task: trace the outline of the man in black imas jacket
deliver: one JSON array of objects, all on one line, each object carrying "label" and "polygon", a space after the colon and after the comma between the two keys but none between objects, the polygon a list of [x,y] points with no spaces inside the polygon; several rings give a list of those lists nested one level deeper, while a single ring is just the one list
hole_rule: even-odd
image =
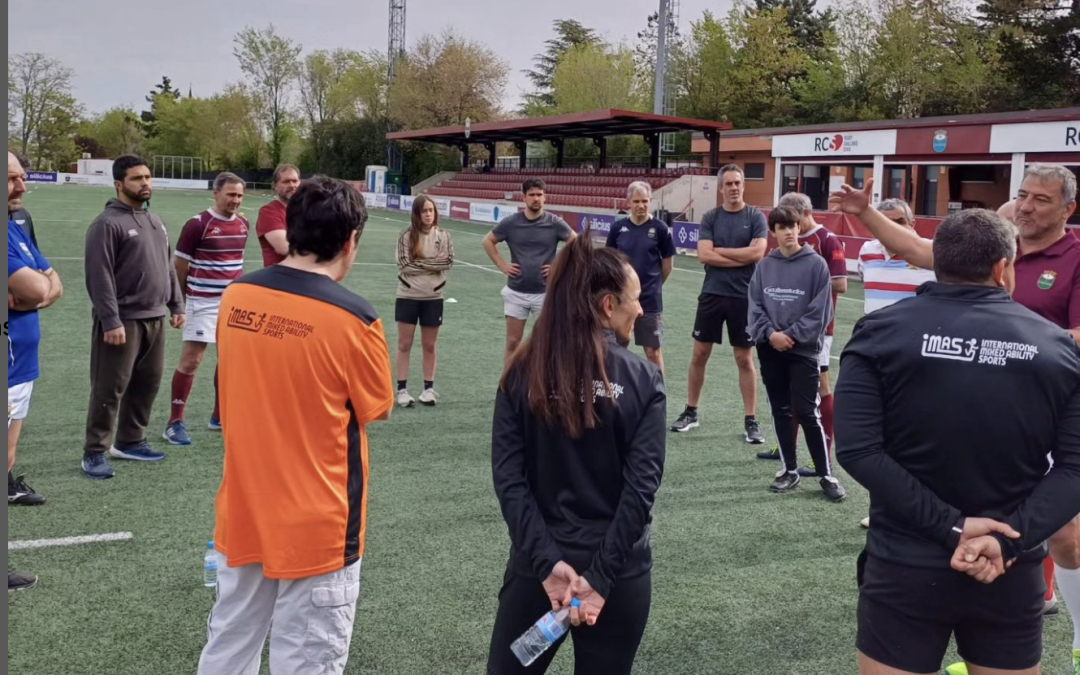
[{"label": "man in black imas jacket", "polygon": [[938,672],[952,634],[966,663],[986,669],[1037,674],[1041,658],[1045,541],[1080,512],[1080,350],[1068,333],[1011,300],[1017,234],[1011,224],[987,210],[967,210],[948,217],[939,228],[933,244],[936,281],[922,285],[916,297],[862,317],[844,351],[836,405],[837,458],[851,476],[870,491],[872,523],[859,567],[860,586],[858,644],[862,674]]}]

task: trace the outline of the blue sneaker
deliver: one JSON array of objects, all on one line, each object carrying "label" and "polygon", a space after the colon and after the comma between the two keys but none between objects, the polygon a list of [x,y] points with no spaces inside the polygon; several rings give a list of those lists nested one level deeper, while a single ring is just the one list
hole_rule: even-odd
[{"label": "blue sneaker", "polygon": [[182,420],[171,423],[162,435],[163,439],[167,441],[172,445],[177,446],[189,446],[193,443],[185,424]]},{"label": "blue sneaker", "polygon": [[114,477],[115,473],[106,458],[104,453],[85,453],[81,465],[83,470],[88,477],[92,479],[106,479]]},{"label": "blue sneaker", "polygon": [[116,447],[115,445],[110,448],[109,453],[114,458],[138,461],[154,462],[163,460],[167,457],[164,452],[153,449],[145,440],[136,444],[121,449]]},{"label": "blue sneaker", "polygon": [[208,428],[212,431],[222,431],[222,425],[220,419],[212,416],[208,424]]}]

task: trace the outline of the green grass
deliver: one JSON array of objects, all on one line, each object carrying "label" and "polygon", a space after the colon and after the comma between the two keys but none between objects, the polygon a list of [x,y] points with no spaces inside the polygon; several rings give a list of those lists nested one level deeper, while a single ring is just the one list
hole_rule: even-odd
[{"label": "green grass", "polygon": [[[117,477],[100,483],[85,479],[79,468],[87,402],[90,308],[83,282],[82,250],[85,230],[109,196],[109,189],[37,186],[25,201],[35,218],[41,245],[67,284],[65,297],[43,315],[42,375],[20,446],[18,469],[49,501],[44,507],[9,510],[10,539],[19,540],[121,531],[134,532],[134,541],[14,552],[10,563],[41,575],[38,589],[9,596],[8,664],[11,671],[54,674],[185,675],[195,672],[213,592],[201,586],[202,557],[213,527],[213,503],[222,469],[222,437],[204,429],[212,404],[213,353],[198,376],[187,414],[196,446],[170,450],[168,460],[154,466],[115,462]],[[734,363],[726,346],[715,351],[701,409],[703,427],[688,435],[669,435],[667,463],[653,530],[655,562],[652,612],[635,672],[653,674],[855,674],[855,561],[865,536],[856,523],[867,513],[867,493],[845,478],[850,498],[840,506],[826,503],[811,483],[792,496],[774,496],[766,490],[777,465],[756,460],[741,436],[742,408]],[[348,672],[410,675],[482,673],[509,543],[490,479],[490,414],[503,354],[502,278],[492,270],[480,244],[485,227],[451,221],[459,263],[451,274],[445,326],[440,340],[439,407],[396,411],[391,422],[371,428],[371,472],[368,533],[361,598]],[[694,259],[680,258],[665,289],[670,419],[684,406],[692,322],[702,275]],[[392,319],[395,288],[394,246],[405,216],[374,211],[362,239],[358,265],[345,283]],[[158,191],[152,207],[165,219],[175,240],[186,219],[210,205],[208,193]],[[1071,626],[1065,613],[1046,622],[1046,673],[1067,672]],[[170,331],[166,376],[149,433],[158,439],[169,414],[168,385],[179,355],[180,332]],[[836,356],[861,311],[861,289],[855,284],[838,309]],[[568,646],[549,672],[573,672]],[[251,198],[245,210],[252,219],[266,198]],[[248,256],[255,270],[261,258],[253,235]],[[761,391],[758,417],[771,428]],[[411,382],[421,380],[416,347]],[[391,346],[396,339],[392,320],[387,325]]]}]

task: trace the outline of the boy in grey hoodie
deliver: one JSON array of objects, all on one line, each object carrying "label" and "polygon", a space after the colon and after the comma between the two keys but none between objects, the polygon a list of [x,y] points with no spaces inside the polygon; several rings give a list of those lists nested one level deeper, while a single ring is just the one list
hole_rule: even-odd
[{"label": "boy in grey hoodie", "polygon": [[818,387],[818,355],[822,348],[826,329],[832,319],[831,278],[826,262],[808,245],[799,244],[799,214],[790,208],[778,207],[769,216],[769,226],[780,246],[758,264],[749,286],[748,334],[756,346],[784,464],[770,488],[773,492],[784,493],[795,489],[799,482],[793,414],[802,427],[825,496],[832,501],[841,501],[847,494],[832,475],[824,431],[820,417]]}]

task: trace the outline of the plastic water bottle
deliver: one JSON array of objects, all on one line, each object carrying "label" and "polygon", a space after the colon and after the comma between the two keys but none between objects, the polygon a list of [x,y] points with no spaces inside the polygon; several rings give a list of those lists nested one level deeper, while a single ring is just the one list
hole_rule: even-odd
[{"label": "plastic water bottle", "polygon": [[208,549],[204,561],[204,586],[209,587],[216,587],[217,583],[218,567],[218,561],[214,546],[212,539],[208,544]]},{"label": "plastic water bottle", "polygon": [[[550,611],[543,616],[521,636],[511,644],[511,650],[524,667],[528,667],[554,644],[564,636],[570,625],[569,609],[564,609],[557,611]],[[580,607],[580,601],[576,597],[572,601],[572,606]]]}]

